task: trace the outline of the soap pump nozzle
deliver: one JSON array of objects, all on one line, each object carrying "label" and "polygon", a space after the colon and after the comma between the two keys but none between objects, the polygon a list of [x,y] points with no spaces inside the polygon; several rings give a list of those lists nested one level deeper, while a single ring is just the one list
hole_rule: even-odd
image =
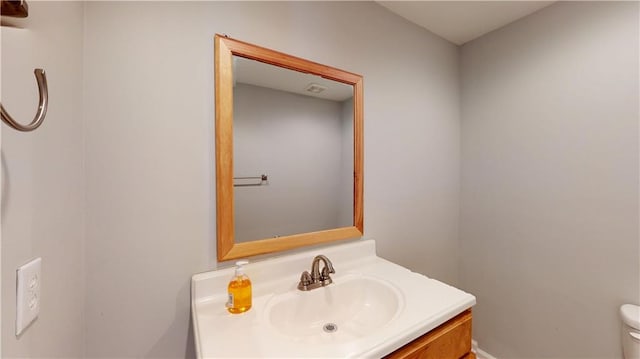
[{"label": "soap pump nozzle", "polygon": [[234,264],[236,265],[235,272],[235,276],[240,276],[244,275],[244,265],[246,265],[250,262],[247,260],[240,260],[242,261],[238,261]]}]

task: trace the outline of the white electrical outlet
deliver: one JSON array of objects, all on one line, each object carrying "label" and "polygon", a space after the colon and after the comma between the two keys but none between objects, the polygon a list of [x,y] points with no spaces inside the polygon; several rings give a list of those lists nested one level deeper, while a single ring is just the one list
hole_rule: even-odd
[{"label": "white electrical outlet", "polygon": [[37,258],[17,269],[17,285],[16,336],[21,334],[26,327],[38,317],[40,306],[41,270],[41,258]]}]

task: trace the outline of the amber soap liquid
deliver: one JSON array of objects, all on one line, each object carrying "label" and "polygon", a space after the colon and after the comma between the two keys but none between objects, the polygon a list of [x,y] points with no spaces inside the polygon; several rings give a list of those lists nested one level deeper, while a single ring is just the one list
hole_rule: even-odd
[{"label": "amber soap liquid", "polygon": [[252,288],[250,279],[244,275],[242,276],[233,278],[228,285],[229,301],[227,309],[230,313],[237,314],[248,311],[252,305]]}]

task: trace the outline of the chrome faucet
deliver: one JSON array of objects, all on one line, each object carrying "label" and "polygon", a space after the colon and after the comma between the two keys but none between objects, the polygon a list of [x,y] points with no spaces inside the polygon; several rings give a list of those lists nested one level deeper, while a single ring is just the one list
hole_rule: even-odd
[{"label": "chrome faucet", "polygon": [[[307,291],[328,285],[332,283],[332,280],[329,274],[335,273],[332,263],[325,255],[318,255],[313,260],[312,264],[311,275],[308,271],[304,271],[301,276],[298,286],[298,290]],[[320,261],[324,262],[324,266],[320,272]]]}]

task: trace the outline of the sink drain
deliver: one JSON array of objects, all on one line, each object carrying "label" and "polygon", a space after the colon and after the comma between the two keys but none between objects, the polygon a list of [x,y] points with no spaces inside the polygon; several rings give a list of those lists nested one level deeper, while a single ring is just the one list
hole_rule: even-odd
[{"label": "sink drain", "polygon": [[333,333],[337,331],[338,330],[338,326],[334,323],[328,323],[323,326],[323,330],[328,333]]}]

